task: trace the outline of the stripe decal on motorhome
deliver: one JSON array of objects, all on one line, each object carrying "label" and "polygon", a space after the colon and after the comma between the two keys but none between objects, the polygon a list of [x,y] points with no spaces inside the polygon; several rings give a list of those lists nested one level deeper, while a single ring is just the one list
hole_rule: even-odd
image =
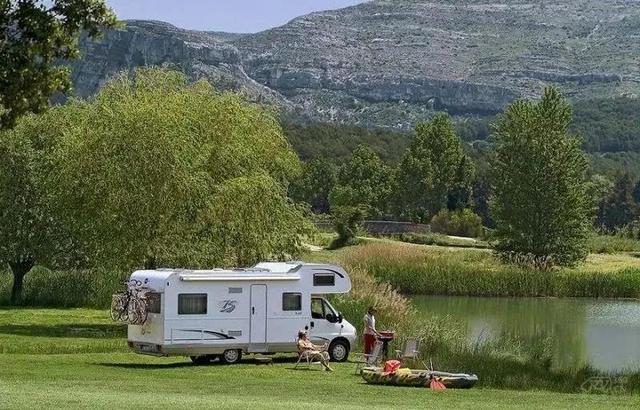
[{"label": "stripe decal on motorhome", "polygon": [[344,275],[337,271],[332,269],[327,268],[323,268],[321,269],[315,270],[314,273],[323,273],[323,271],[324,271],[337,274],[340,278],[344,278]]},{"label": "stripe decal on motorhome", "polygon": [[214,276],[210,275],[180,275],[180,279],[183,281],[295,281],[300,280],[300,276],[298,275],[277,276],[273,275],[255,276],[234,276],[230,275],[226,276],[222,275],[218,275]]},{"label": "stripe decal on motorhome", "polygon": [[[190,329],[175,329],[178,331],[187,332],[191,332],[204,333],[216,336],[220,339],[235,339],[234,337],[218,332],[206,330]],[[199,340],[197,339],[188,339],[191,340]],[[179,339],[182,340],[187,340],[185,339]]]}]

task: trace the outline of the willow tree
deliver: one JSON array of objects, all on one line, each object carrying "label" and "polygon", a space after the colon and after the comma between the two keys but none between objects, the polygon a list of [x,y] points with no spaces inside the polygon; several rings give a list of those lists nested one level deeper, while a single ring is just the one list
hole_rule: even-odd
[{"label": "willow tree", "polygon": [[546,88],[540,101],[518,101],[509,106],[505,113],[497,120],[493,137],[495,144],[495,157],[492,163],[494,198],[492,209],[496,225],[496,249],[505,256],[518,255],[529,255],[538,266],[548,266],[552,264],[571,265],[585,258],[587,254],[586,242],[589,228],[592,205],[587,194],[586,174],[588,165],[578,139],[568,134],[567,129],[572,117],[572,108],[556,88]]},{"label": "willow tree", "polygon": [[309,228],[301,211],[287,200],[285,194],[288,182],[300,172],[299,160],[288,144],[271,112],[243,100],[238,94],[216,93],[206,81],[190,83],[182,73],[158,69],[140,69],[132,75],[123,74],[112,79],[85,108],[75,123],[62,131],[65,136],[51,161],[57,172],[51,173],[48,183],[54,193],[56,209],[75,236],[90,264],[125,267],[171,265],[192,267],[237,263],[248,264],[262,258],[296,253],[300,248],[300,236]]}]

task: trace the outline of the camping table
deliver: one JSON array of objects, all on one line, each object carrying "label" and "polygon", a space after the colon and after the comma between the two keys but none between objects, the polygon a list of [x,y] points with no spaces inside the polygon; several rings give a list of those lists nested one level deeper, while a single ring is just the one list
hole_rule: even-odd
[{"label": "camping table", "polygon": [[395,337],[395,332],[393,331],[379,331],[380,336],[378,336],[378,341],[379,339],[382,343],[382,353],[384,360],[388,360],[388,345]]}]

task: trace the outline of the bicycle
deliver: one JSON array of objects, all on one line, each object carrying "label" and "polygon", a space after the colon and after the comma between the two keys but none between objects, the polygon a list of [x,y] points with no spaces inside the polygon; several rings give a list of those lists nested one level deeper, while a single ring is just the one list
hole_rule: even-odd
[{"label": "bicycle", "polygon": [[131,324],[142,324],[146,322],[148,316],[147,301],[145,294],[150,290],[142,287],[142,282],[138,280],[132,279],[123,283],[126,287],[124,292],[112,295],[111,318],[115,321],[122,321]]}]

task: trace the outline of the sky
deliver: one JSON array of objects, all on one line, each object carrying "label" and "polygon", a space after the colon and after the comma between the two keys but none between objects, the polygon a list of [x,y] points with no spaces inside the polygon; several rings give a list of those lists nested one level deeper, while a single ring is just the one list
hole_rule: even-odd
[{"label": "sky", "polygon": [[294,18],[315,11],[341,8],[361,3],[366,0],[107,0],[107,4],[114,10],[119,19],[145,19],[165,21],[182,28],[198,30],[251,33],[282,25]]}]

